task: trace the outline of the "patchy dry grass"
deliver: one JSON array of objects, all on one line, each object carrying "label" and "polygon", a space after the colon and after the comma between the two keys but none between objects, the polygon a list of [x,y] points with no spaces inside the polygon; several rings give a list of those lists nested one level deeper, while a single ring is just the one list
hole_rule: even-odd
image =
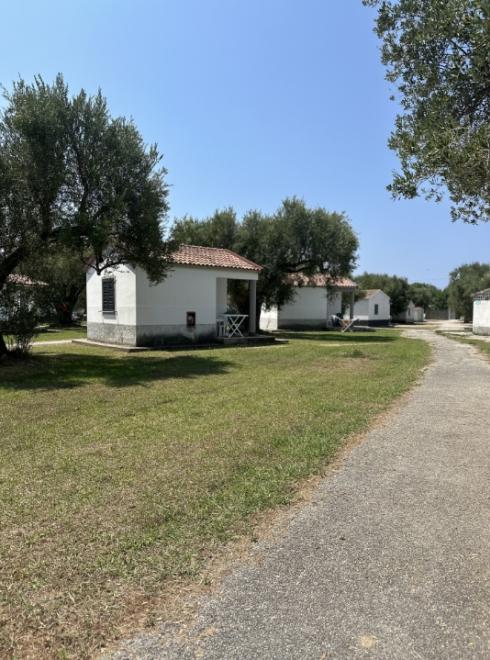
[{"label": "patchy dry grass", "polygon": [[284,346],[128,354],[74,345],[38,347],[26,364],[5,365],[0,368],[0,655],[23,657],[88,657],[103,643],[117,636],[126,617],[137,608],[142,610],[163,591],[168,579],[196,576],[204,564],[226,542],[252,531],[252,514],[291,501],[298,481],[322,469],[348,437],[366,428],[372,418],[412,384],[429,355],[425,342],[400,338],[395,330],[370,334],[345,336],[338,333],[289,333],[290,343]]},{"label": "patchy dry grass", "polygon": [[469,344],[475,347],[488,359],[490,359],[490,342],[483,338],[478,339],[472,333],[468,332],[467,336],[461,335],[457,335],[454,333],[439,331],[438,334],[457,341],[461,343]]}]

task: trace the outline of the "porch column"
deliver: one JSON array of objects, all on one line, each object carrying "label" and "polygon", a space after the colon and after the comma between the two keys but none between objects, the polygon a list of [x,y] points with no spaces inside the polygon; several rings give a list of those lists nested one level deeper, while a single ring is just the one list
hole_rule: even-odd
[{"label": "porch column", "polygon": [[256,334],[256,280],[250,280],[249,283],[249,334]]},{"label": "porch column", "polygon": [[351,321],[354,317],[354,308],[355,296],[355,292],[353,289],[350,294],[350,319]]}]

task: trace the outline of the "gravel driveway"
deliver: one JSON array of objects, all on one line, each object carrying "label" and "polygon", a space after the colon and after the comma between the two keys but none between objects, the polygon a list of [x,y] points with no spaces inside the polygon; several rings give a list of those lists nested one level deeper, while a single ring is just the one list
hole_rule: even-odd
[{"label": "gravel driveway", "polygon": [[413,330],[412,336],[425,338],[434,345],[434,361],[412,393],[340,463],[339,468],[324,479],[312,500],[291,514],[287,530],[278,538],[257,544],[257,561],[237,567],[222,583],[219,591],[201,600],[195,620],[184,628],[171,624],[127,642],[114,657],[135,658],[306,659],[388,658],[392,659],[489,658],[488,631],[489,597],[489,512],[490,366],[473,348],[423,330]]}]

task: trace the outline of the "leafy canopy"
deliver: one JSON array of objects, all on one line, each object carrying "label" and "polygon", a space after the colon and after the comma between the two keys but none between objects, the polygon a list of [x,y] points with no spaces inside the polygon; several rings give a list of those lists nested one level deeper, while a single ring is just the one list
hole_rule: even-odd
[{"label": "leafy canopy", "polygon": [[[164,277],[171,245],[164,240],[164,221],[168,208],[164,169],[159,166],[160,158],[156,146],[147,147],[134,124],[122,118],[112,118],[102,93],[89,97],[83,90],[71,98],[62,76],[58,75],[53,84],[47,84],[38,76],[31,85],[21,80],[13,84],[11,92],[4,90],[5,106],[0,112],[0,293],[7,284],[8,278],[22,264],[49,259],[58,251],[68,250],[79,257],[80,267],[93,267],[99,273],[105,268],[124,263],[140,264],[146,271],[151,281],[157,282]],[[7,349],[0,332],[0,357]]]},{"label": "leafy canopy", "polygon": [[217,212],[212,216],[201,221],[187,217],[177,221],[173,227],[172,238],[179,243],[191,243],[231,249],[263,266],[257,288],[257,298],[258,306],[282,305],[293,297],[294,289],[287,279],[287,274],[302,271],[308,274],[321,271],[334,276],[350,273],[355,264],[358,241],[347,218],[343,214],[327,211],[322,208],[308,208],[303,200],[294,197],[286,199],[275,213],[268,215],[256,210],[247,212],[240,223],[231,207]]},{"label": "leafy canopy", "polygon": [[490,5],[488,0],[363,0],[364,4],[378,8],[375,31],[382,41],[382,62],[387,66],[387,79],[397,85],[401,108],[388,144],[400,157],[401,172],[396,173],[389,188],[394,196],[412,198],[422,193],[428,198],[441,199],[447,188],[452,204],[452,218],[474,223],[490,220],[490,29]]},{"label": "leafy canopy", "polygon": [[63,326],[72,323],[74,311],[77,305],[83,305],[85,301],[86,275],[85,270],[78,254],[74,250],[58,245],[54,248],[45,252],[41,260],[34,256],[27,260],[22,262],[22,273],[28,276],[34,281],[43,282],[46,286],[41,286],[36,293],[37,303],[41,312],[43,321],[54,321]]},{"label": "leafy canopy", "polygon": [[176,244],[186,244],[233,249],[236,242],[238,227],[238,222],[235,211],[230,207],[221,210],[217,210],[211,217],[201,221],[192,217],[186,216],[175,223],[172,229],[172,236]]},{"label": "leafy canopy", "polygon": [[146,147],[135,125],[130,121],[110,116],[105,98],[99,93],[89,97],[83,90],[71,98],[62,76],[58,76],[51,86],[38,77],[30,85],[21,80],[13,84],[12,92],[4,91],[6,105],[0,115],[0,289],[7,277],[23,260],[33,255],[41,259],[46,251],[58,245],[67,245],[99,272],[104,268],[126,262],[139,264],[145,268],[151,280],[157,281],[164,277],[169,246],[164,240],[162,223],[167,211],[167,187],[164,181],[165,170],[159,166],[160,158],[156,146]]},{"label": "leafy canopy", "polygon": [[465,321],[471,321],[473,312],[473,297],[476,292],[490,287],[490,264],[474,262],[475,263],[465,264],[457,268],[450,273],[450,279],[448,287],[449,306],[454,309],[457,317],[464,316]]},{"label": "leafy canopy", "polygon": [[439,289],[439,288],[431,284],[419,282],[414,282],[409,285],[408,295],[415,305],[422,307],[426,310],[431,309],[445,309],[447,306],[447,291]]}]

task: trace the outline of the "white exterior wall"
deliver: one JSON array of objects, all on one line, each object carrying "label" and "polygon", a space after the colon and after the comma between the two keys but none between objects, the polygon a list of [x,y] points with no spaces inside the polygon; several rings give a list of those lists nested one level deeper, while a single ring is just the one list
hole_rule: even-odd
[{"label": "white exterior wall", "polygon": [[[371,315],[370,310],[370,304],[368,299],[361,299],[356,301],[354,305],[354,318],[364,321],[368,321]],[[343,316],[348,319],[348,314]]]},{"label": "white exterior wall", "polygon": [[[93,271],[87,275],[87,337],[91,339],[129,345],[142,345],[162,342],[166,339],[194,341],[216,337],[217,315],[226,311],[227,303],[227,279],[258,280],[258,272],[175,265],[168,273],[166,278],[159,284],[151,285],[143,269],[121,266],[106,274],[115,277],[116,312],[112,314],[102,314],[102,278]],[[196,324],[194,328],[187,327],[187,312],[195,312]]]},{"label": "white exterior wall", "polygon": [[[217,315],[225,312],[227,307],[227,279],[258,280],[258,272],[240,270],[197,267],[176,265],[169,272],[165,280],[159,284],[151,285],[143,269],[137,268],[136,306],[138,341],[144,345],[166,337],[178,340],[182,339],[190,341],[213,339],[216,335]],[[194,328],[187,327],[186,322],[187,312],[194,312],[196,316],[196,324]]]},{"label": "white exterior wall", "polygon": [[[136,289],[136,275],[134,270],[130,266],[122,265],[114,269],[106,269],[101,275],[97,275],[96,271],[92,269],[88,270],[86,283],[87,301],[87,322],[99,322],[115,324],[119,323],[133,325],[136,323],[136,309],[134,305]],[[107,277],[114,278],[115,282],[116,314],[110,315],[102,315],[102,280]]]},{"label": "white exterior wall", "polygon": [[[354,318],[364,322],[378,322],[382,323],[390,320],[390,298],[384,292],[380,291],[369,298],[360,299],[354,303]],[[375,305],[378,304],[378,314],[375,314]]]},{"label": "white exterior wall", "polygon": [[186,324],[186,311],[196,311],[196,323],[210,324],[216,322],[216,300],[217,292],[216,275],[209,269],[198,269],[184,266],[175,268],[168,273],[164,281],[155,285],[150,284],[145,272],[141,268],[137,269],[136,305],[137,313],[137,322],[138,326],[153,325],[177,325]]},{"label": "white exterior wall", "polygon": [[[112,269],[107,269],[99,276],[93,268],[87,272],[86,283],[87,309],[87,335],[89,339],[132,345],[136,345],[136,274],[132,266],[122,265]],[[102,280],[107,277],[115,278],[115,303],[116,311],[112,314],[102,314]]]},{"label": "white exterior wall", "polygon": [[305,287],[296,287],[294,299],[280,308],[274,307],[269,311],[262,307],[259,327],[263,330],[272,331],[281,328],[306,326],[317,327],[325,327],[329,324],[331,316],[341,312],[342,302],[341,292],[334,291],[327,296],[327,290],[322,287]]},{"label": "white exterior wall", "polygon": [[472,330],[474,334],[481,335],[490,335],[490,300],[475,300],[473,304],[473,326]]},{"label": "white exterior wall", "polygon": [[316,325],[321,324],[326,325],[327,315],[327,306],[326,289],[319,287],[297,287],[293,301],[282,306],[279,310],[278,323],[279,327],[286,325]]},{"label": "white exterior wall", "polygon": [[[390,320],[390,315],[391,311],[390,306],[390,298],[383,292],[379,292],[369,300],[369,313],[372,321],[386,321]],[[378,306],[378,315],[375,314],[375,304],[379,305]]]}]

